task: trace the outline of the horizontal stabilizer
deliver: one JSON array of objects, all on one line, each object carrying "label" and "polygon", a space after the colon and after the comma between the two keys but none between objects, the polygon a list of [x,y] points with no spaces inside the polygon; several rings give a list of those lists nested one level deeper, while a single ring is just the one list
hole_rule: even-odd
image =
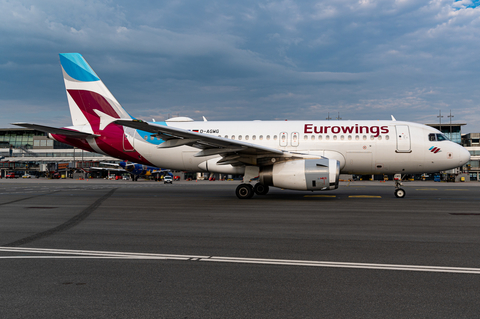
[{"label": "horizontal stabilizer", "polygon": [[80,138],[95,137],[99,136],[99,135],[82,132],[63,128],[58,128],[41,125],[28,123],[10,123],[13,125],[33,129],[47,133],[63,135],[76,138]]}]

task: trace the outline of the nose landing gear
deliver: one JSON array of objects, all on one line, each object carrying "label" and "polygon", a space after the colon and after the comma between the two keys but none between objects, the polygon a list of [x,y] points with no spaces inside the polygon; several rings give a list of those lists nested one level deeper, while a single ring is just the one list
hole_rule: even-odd
[{"label": "nose landing gear", "polygon": [[405,190],[399,187],[404,185],[401,182],[403,178],[401,174],[395,174],[394,178],[395,182],[395,196],[398,198],[404,198],[406,194]]}]

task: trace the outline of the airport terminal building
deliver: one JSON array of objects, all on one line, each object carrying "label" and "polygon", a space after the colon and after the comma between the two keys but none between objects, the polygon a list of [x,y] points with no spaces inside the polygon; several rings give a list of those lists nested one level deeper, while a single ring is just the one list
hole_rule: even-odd
[{"label": "airport terminal building", "polygon": [[[5,177],[7,173],[14,172],[20,174],[28,172],[33,175],[42,176],[47,176],[54,171],[64,177],[84,176],[92,171],[88,168],[102,166],[101,162],[119,163],[119,159],[101,154],[81,150],[48,138],[46,133],[32,129],[20,128],[5,128],[0,130],[0,176]],[[438,129],[453,141],[462,145],[468,149],[471,155],[471,161],[460,170],[470,173],[470,180],[480,180],[480,133],[461,134],[461,127],[466,124],[426,124]]]},{"label": "airport terminal building", "polygon": [[5,177],[7,173],[12,172],[19,174],[28,172],[35,175],[48,175],[49,172],[55,172],[59,173],[65,177],[72,177],[75,172],[86,174],[90,167],[99,167],[101,162],[118,162],[118,159],[100,154],[81,150],[46,137],[46,133],[31,129],[21,128],[5,128],[0,130],[0,176]]}]

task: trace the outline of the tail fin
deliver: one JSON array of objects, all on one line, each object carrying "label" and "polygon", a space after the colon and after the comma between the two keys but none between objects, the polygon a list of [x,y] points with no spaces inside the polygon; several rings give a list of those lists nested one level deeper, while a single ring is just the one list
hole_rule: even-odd
[{"label": "tail fin", "polygon": [[77,53],[62,53],[60,58],[70,111],[72,120],[74,126],[87,126],[91,127],[93,133],[98,133],[114,120],[119,118],[126,119],[131,119],[131,117],[122,107],[82,56]]}]

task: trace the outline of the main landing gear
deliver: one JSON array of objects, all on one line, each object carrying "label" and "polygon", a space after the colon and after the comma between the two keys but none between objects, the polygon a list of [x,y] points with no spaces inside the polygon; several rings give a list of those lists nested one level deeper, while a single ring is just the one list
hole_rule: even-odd
[{"label": "main landing gear", "polygon": [[243,183],[243,184],[238,185],[236,189],[236,196],[240,199],[248,199],[252,198],[254,194],[261,195],[265,195],[269,192],[269,187],[260,183],[255,184],[255,187],[250,184]]},{"label": "main landing gear", "polygon": [[266,195],[269,191],[269,187],[268,185],[264,185],[260,183],[256,183],[254,187],[253,189],[254,189],[255,194],[260,195]]},{"label": "main landing gear", "polygon": [[399,187],[404,185],[401,182],[402,178],[401,174],[396,174],[394,178],[395,182],[395,196],[398,198],[404,198],[406,194],[405,190]]}]

